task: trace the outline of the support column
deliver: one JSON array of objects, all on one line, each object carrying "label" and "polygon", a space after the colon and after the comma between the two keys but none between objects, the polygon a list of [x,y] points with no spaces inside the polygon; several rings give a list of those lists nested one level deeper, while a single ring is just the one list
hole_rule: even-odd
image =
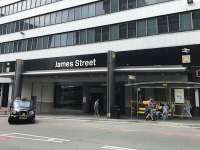
[{"label": "support column", "polygon": [[14,93],[13,98],[15,99],[17,97],[21,97],[22,80],[22,75],[21,75],[23,71],[23,60],[17,59],[16,61],[15,70],[14,85]]},{"label": "support column", "polygon": [[114,104],[115,106],[115,92],[114,94],[115,86],[115,79],[114,75],[115,59],[115,52],[111,51],[108,51],[107,58],[107,66],[108,70],[107,75],[107,117],[110,118],[111,116],[111,108]]}]

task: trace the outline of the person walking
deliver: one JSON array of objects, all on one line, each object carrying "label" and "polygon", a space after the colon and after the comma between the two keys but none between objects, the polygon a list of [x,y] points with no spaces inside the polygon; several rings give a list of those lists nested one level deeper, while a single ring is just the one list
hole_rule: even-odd
[{"label": "person walking", "polygon": [[192,107],[189,101],[188,101],[185,106],[185,111],[186,115],[188,118],[192,118],[191,111]]},{"label": "person walking", "polygon": [[167,120],[168,116],[168,110],[169,108],[167,104],[164,104],[163,109],[163,111],[162,116],[163,120]]},{"label": "person walking", "polygon": [[98,117],[99,118],[100,117],[99,110],[99,99],[97,99],[94,104],[94,112],[97,118]]},{"label": "person walking", "polygon": [[147,120],[150,118],[152,121],[154,120],[153,115],[153,109],[154,107],[153,100],[150,98],[148,102],[147,111],[146,121]]}]

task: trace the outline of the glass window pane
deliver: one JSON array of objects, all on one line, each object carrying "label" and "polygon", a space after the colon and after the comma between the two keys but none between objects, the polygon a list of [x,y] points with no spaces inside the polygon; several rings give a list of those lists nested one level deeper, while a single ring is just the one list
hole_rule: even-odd
[{"label": "glass window pane", "polygon": [[141,20],[137,21],[137,36],[139,37],[146,36],[146,20]]},{"label": "glass window pane", "polygon": [[29,39],[28,40],[27,51],[32,50],[32,38],[31,38]]},{"label": "glass window pane", "polygon": [[87,40],[86,34],[86,30],[82,30],[81,32],[80,30],[80,43],[82,44],[86,44]]},{"label": "glass window pane", "polygon": [[45,26],[47,26],[51,24],[51,18],[50,14],[46,14],[48,15],[45,15]]},{"label": "glass window pane", "polygon": [[9,53],[13,53],[14,49],[14,42],[10,42]]},{"label": "glass window pane", "polygon": [[100,42],[101,40],[101,27],[99,27],[95,29],[95,42]]},{"label": "glass window pane", "polygon": [[51,13],[51,25],[55,24],[56,22],[56,13]]},{"label": "glass window pane", "polygon": [[34,18],[30,18],[29,26],[29,30],[30,29],[36,28],[34,26],[35,22],[34,24]]},{"label": "glass window pane", "polygon": [[27,51],[27,46],[28,40],[26,39],[27,40],[22,40],[22,51]]},{"label": "glass window pane", "polygon": [[60,42],[61,44],[60,39],[60,34],[56,35],[55,36],[55,47],[60,47]]},{"label": "glass window pane", "polygon": [[119,9],[120,11],[128,9],[127,8],[127,1],[129,0],[119,0]]},{"label": "glass window pane", "polygon": [[40,27],[40,17],[35,17],[35,20],[34,25],[35,23],[34,27],[36,28]]},{"label": "glass window pane", "polygon": [[97,2],[96,5],[96,9],[95,7],[96,11],[96,16],[100,15],[105,14],[104,8],[104,4],[102,0],[101,2]]},{"label": "glass window pane", "polygon": [[20,23],[20,30],[18,31],[23,31],[24,29],[24,20],[21,20]]},{"label": "glass window pane", "polygon": [[50,4],[51,2],[51,0],[46,0],[46,4]]},{"label": "glass window pane", "polygon": [[157,34],[157,19],[155,18],[150,18],[152,19],[148,19],[147,22],[147,35],[153,35]]},{"label": "glass window pane", "polygon": [[37,0],[36,3],[36,7],[39,7],[40,5],[41,0]]},{"label": "glass window pane", "polygon": [[4,49],[4,53],[9,53],[9,42],[7,42],[6,44],[5,42]]},{"label": "glass window pane", "polygon": [[200,10],[196,10],[198,11],[193,11],[192,14],[193,23],[194,29],[200,29]]},{"label": "glass window pane", "polygon": [[67,46],[74,45],[74,32],[69,32],[71,33],[67,33]]},{"label": "glass window pane", "polygon": [[179,30],[179,14],[171,14],[173,15],[168,15],[169,30],[169,32],[178,32]]},{"label": "glass window pane", "polygon": [[9,8],[10,10],[9,6],[10,5],[6,6],[6,15],[9,15]]},{"label": "glass window pane", "polygon": [[54,35],[50,35],[49,38],[49,46],[47,47],[51,48],[54,48],[55,46],[55,36]]},{"label": "glass window pane", "polygon": [[15,22],[12,22],[11,25],[11,33],[14,33],[15,31]]},{"label": "glass window pane", "polygon": [[22,9],[22,2],[18,2],[18,10],[16,11],[20,12]]},{"label": "glass window pane", "polygon": [[57,24],[61,23],[62,19],[62,11],[58,11],[60,12],[56,12],[56,24]]},{"label": "glass window pane", "polygon": [[[18,4],[16,2],[14,5],[14,12],[15,14],[18,10]],[[3,9],[2,8],[2,10],[3,10]]]},{"label": "glass window pane", "polygon": [[29,28],[29,23],[30,25],[29,20],[30,19],[25,19],[24,22],[24,30],[28,30]]},{"label": "glass window pane", "polygon": [[109,41],[109,26],[105,26],[103,27],[102,28],[102,41]]},{"label": "glass window pane", "polygon": [[22,4],[22,11],[26,10],[26,3],[27,5],[26,1],[23,1]]},{"label": "glass window pane", "polygon": [[37,38],[33,38],[32,43],[32,50],[36,50],[37,48],[37,41],[38,43]]},{"label": "glass window pane", "polygon": [[37,49],[43,49],[43,37],[38,37],[37,40],[38,40],[37,45]]},{"label": "glass window pane", "polygon": [[192,20],[191,17],[191,13],[189,12],[184,13],[180,14],[180,30],[183,31],[191,30],[192,29],[192,25],[191,20]]},{"label": "glass window pane", "polygon": [[117,25],[111,25],[110,28],[110,40],[118,40],[119,38],[119,26]]},{"label": "glass window pane", "polygon": [[49,43],[49,36],[44,36],[43,39],[43,49],[47,49],[49,44],[48,41]]},{"label": "glass window pane", "polygon": [[157,20],[158,22],[158,33],[167,33],[168,32],[167,21],[167,16],[160,16],[160,18],[159,16]]},{"label": "glass window pane", "polygon": [[82,13],[81,11],[82,18],[87,18],[89,15],[88,8],[89,10],[88,5],[84,5],[86,6],[82,6],[81,9]]},{"label": "glass window pane", "polygon": [[113,13],[114,12],[118,12],[119,9],[117,8],[119,7],[118,0],[111,0],[111,12]]},{"label": "glass window pane", "polygon": [[5,53],[4,52],[4,47],[5,43],[1,43],[1,54]]},{"label": "glass window pane", "polygon": [[128,0],[128,7],[129,9],[136,8],[136,0]]},{"label": "glass window pane", "polygon": [[65,34],[61,34],[61,46],[66,46],[67,44],[67,33],[63,33]]},{"label": "glass window pane", "polygon": [[35,8],[36,4],[36,1],[38,0],[32,0],[31,7],[31,8]]},{"label": "glass window pane", "polygon": [[[14,4],[10,5],[10,14],[13,14],[14,12],[14,5],[12,5]],[[1,12],[1,11],[0,10],[0,12]]]},{"label": "glass window pane", "polygon": [[44,5],[45,5],[46,1],[47,0],[41,0],[41,6]]},{"label": "glass window pane", "polygon": [[[3,17],[4,15],[5,17],[5,7],[2,7],[1,13]],[[17,10],[16,9],[16,11],[17,11]]]},{"label": "glass window pane", "polygon": [[75,7],[75,20],[81,19],[81,7],[77,7],[76,9]]},{"label": "glass window pane", "polygon": [[22,40],[19,40],[18,43],[18,52],[21,52],[22,50]]},{"label": "glass window pane", "polygon": [[74,8],[70,9],[69,8],[68,17],[68,21],[70,21],[74,20]]},{"label": "glass window pane", "polygon": [[73,33],[75,34],[74,37],[74,44],[77,45],[80,43],[80,33],[81,32],[77,31]]},{"label": "glass window pane", "polygon": [[123,23],[119,24],[119,38],[122,39],[127,38],[127,23]]},{"label": "glass window pane", "polygon": [[26,3],[27,1],[26,9],[30,9],[31,7],[31,0],[27,0]]},{"label": "glass window pane", "polygon": [[94,43],[95,41],[95,30],[93,29],[88,29],[87,32],[87,43]]},{"label": "glass window pane", "polygon": [[40,16],[40,27],[44,27],[45,23],[45,17],[44,16]]},{"label": "glass window pane", "polygon": [[95,4],[90,4],[88,10],[89,8],[89,13],[88,11],[89,15],[87,16],[91,17],[95,16]]},{"label": "glass window pane", "polygon": [[109,0],[104,0],[103,6],[104,8],[104,10],[106,14],[110,13],[110,11],[111,1]]},{"label": "glass window pane", "polygon": [[62,13],[62,21],[63,23],[68,21],[68,10],[63,10]]}]

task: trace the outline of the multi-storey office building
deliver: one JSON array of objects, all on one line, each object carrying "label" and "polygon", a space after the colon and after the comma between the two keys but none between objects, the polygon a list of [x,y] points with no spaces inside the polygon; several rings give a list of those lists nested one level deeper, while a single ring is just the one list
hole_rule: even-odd
[{"label": "multi-storey office building", "polygon": [[0,105],[5,107],[14,97],[19,96],[36,99],[37,105],[38,112],[46,112],[50,113],[68,110],[77,110],[85,112],[92,112],[94,100],[100,98],[101,111],[109,115],[112,106],[116,105],[120,107],[121,113],[125,113],[129,112],[132,102],[138,102],[148,97],[152,97],[158,102],[181,105],[189,101],[192,105],[194,111],[199,109],[199,86],[198,81],[200,77],[198,67],[200,63],[199,57],[200,39],[200,2],[197,0],[80,0],[9,0],[11,1],[0,0],[0,74],[1,92]]}]

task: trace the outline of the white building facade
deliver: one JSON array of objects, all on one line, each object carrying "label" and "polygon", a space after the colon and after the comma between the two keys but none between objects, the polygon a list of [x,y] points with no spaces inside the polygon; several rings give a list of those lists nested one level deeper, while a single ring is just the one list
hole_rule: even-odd
[{"label": "white building facade", "polygon": [[[0,0],[0,65],[1,69],[0,78],[1,93],[0,102],[0,106],[7,107],[12,100],[17,96],[33,99],[37,102],[37,111],[43,113],[57,113],[70,112],[93,113],[93,104],[95,99],[100,98],[101,112],[109,117],[113,106],[119,106],[121,114],[130,115],[131,108],[134,102],[139,102],[149,97],[153,97],[156,102],[160,102],[172,104],[183,105],[189,101],[193,107],[193,114],[199,115],[199,83],[198,67],[200,63],[198,56],[200,56],[200,0],[80,0],[8,0]],[[175,89],[183,89],[184,93],[183,103],[176,102],[176,96]],[[18,73],[20,80],[17,79],[17,65],[16,60],[20,60],[22,71]],[[109,53],[113,56],[109,59]],[[16,88],[19,89],[16,96]]]}]

